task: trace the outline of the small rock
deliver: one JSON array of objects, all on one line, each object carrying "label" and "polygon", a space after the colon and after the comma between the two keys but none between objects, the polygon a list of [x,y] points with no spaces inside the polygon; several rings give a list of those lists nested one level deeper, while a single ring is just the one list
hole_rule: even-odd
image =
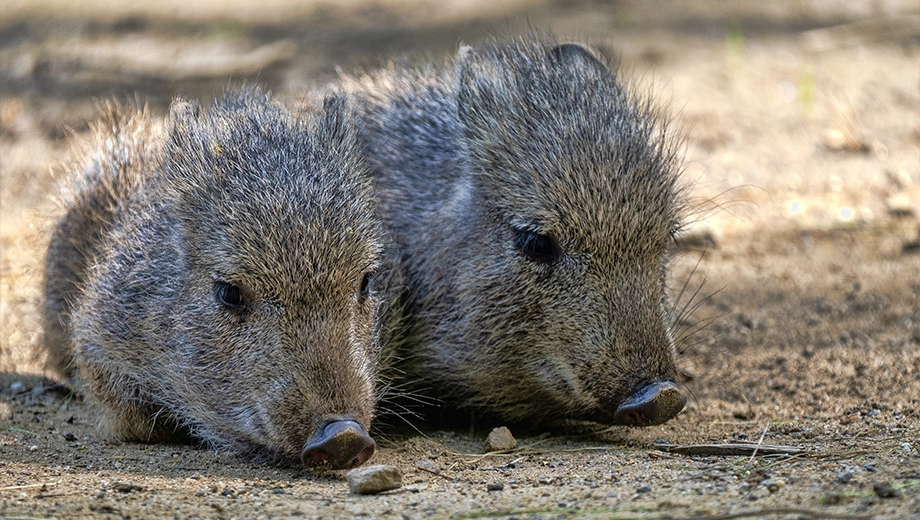
[{"label": "small rock", "polygon": [[637,493],[641,494],[648,493],[652,491],[652,487],[645,485],[647,486],[642,486],[636,489]]},{"label": "small rock", "polygon": [[855,423],[860,421],[861,417],[859,413],[853,413],[844,416],[840,418],[839,423],[842,425],[846,425]]},{"label": "small rock", "polygon": [[823,503],[827,505],[837,505],[843,502],[843,497],[839,494],[833,493],[831,494],[825,495],[823,499]]},{"label": "small rock", "polygon": [[838,474],[837,473],[836,480],[839,482],[844,484],[849,483],[852,479],[854,475],[853,471],[845,471]]},{"label": "small rock", "polygon": [[883,499],[894,498],[898,496],[898,492],[892,487],[890,483],[884,482],[882,483],[873,484],[873,489],[875,493],[878,497]]},{"label": "small rock", "polygon": [[29,451],[32,452],[34,452],[38,450],[40,448],[36,445],[33,445],[29,447]]},{"label": "small rock", "polygon": [[764,480],[762,483],[768,490],[771,493],[775,493],[779,490],[785,487],[786,483],[783,479],[771,479]]},{"label": "small rock", "polygon": [[69,432],[63,432],[62,434],[65,440],[72,442],[77,440],[76,436],[73,433]]},{"label": "small rock", "polygon": [[918,230],[918,235],[917,239],[907,242],[902,245],[902,254],[915,254],[920,253],[920,230]]},{"label": "small rock", "polygon": [[494,491],[503,491],[504,487],[504,485],[500,483],[496,482],[495,483],[491,483],[487,485],[487,491],[491,492]]},{"label": "small rock", "polygon": [[350,492],[356,494],[374,494],[399,488],[402,484],[402,476],[400,470],[394,466],[388,465],[373,465],[371,466],[361,467],[350,470],[346,475]]},{"label": "small rock", "polygon": [[428,459],[421,459],[416,462],[417,467],[435,471],[438,469],[432,461]]},{"label": "small rock", "polygon": [[885,202],[888,213],[893,217],[900,218],[906,218],[914,216],[914,206],[907,193],[898,193],[887,198]]},{"label": "small rock", "polygon": [[21,393],[25,391],[25,387],[23,383],[20,381],[15,381],[10,385],[9,389],[12,394],[16,394]]},{"label": "small rock", "polygon": [[115,490],[121,493],[129,493],[133,491],[143,491],[143,487],[134,484],[128,483],[116,483],[114,487]]},{"label": "small rock", "polygon": [[513,450],[517,445],[517,442],[507,427],[501,426],[503,427],[494,428],[489,434],[486,441],[486,452]]}]

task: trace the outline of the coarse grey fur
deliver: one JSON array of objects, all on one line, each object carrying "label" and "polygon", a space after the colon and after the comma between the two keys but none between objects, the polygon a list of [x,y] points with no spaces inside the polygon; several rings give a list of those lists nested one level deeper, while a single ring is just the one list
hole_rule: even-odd
[{"label": "coarse grey fur", "polygon": [[190,437],[215,447],[270,460],[299,460],[306,441],[325,423],[345,416],[368,428],[373,415],[375,377],[382,298],[370,276],[378,267],[387,243],[375,211],[367,167],[357,150],[353,122],[341,94],[289,111],[253,87],[228,93],[207,110],[182,100],[174,102],[167,121],[153,118],[145,111],[110,104],[95,129],[93,147],[68,172],[77,180],[64,214],[57,222],[47,251],[45,278],[45,342],[51,367],[63,375],[78,373],[86,392],[102,413],[105,431],[115,438],[153,442]]},{"label": "coarse grey fur", "polygon": [[[676,381],[675,350],[666,288],[669,240],[680,226],[683,201],[675,143],[650,101],[629,91],[603,56],[586,46],[561,43],[547,35],[533,35],[474,49],[464,46],[448,66],[416,68],[399,66],[342,81],[360,113],[360,142],[366,147],[382,217],[396,239],[408,288],[403,305],[406,315],[384,350],[386,383],[444,403],[448,410],[463,409],[493,420],[531,425],[553,425],[572,419],[612,424],[617,409],[648,383]],[[679,402],[652,421],[660,423],[681,410]]]}]

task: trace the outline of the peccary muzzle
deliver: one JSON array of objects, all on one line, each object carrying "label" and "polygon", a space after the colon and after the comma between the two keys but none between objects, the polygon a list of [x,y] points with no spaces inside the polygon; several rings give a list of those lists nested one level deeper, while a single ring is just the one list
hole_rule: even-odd
[{"label": "peccary muzzle", "polygon": [[682,410],[686,403],[686,396],[683,395],[672,381],[656,381],[641,388],[621,403],[614,414],[614,424],[629,426],[649,426],[663,423],[675,416]]},{"label": "peccary muzzle", "polygon": [[364,463],[374,454],[376,447],[375,441],[370,437],[361,425],[353,420],[344,419],[331,421],[321,426],[308,442],[301,455],[301,460],[305,465],[317,467],[328,466],[335,469],[345,469],[355,467]]}]

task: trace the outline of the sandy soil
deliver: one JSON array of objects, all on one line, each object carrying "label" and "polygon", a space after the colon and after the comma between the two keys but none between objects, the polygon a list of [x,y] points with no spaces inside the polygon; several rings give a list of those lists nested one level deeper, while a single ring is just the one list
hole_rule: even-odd
[{"label": "sandy soil", "polygon": [[[248,2],[73,2],[7,0],[0,5],[0,446],[0,518],[321,518],[360,517],[385,518],[727,518],[734,515],[780,518],[920,518],[920,13],[915,2],[894,0],[854,3],[830,0],[719,3],[696,0],[657,2],[538,1],[437,3],[417,0],[339,3],[270,1],[253,10]],[[662,426],[643,429],[613,428],[590,434],[517,432],[519,447],[510,453],[484,455],[485,431],[376,432],[381,448],[373,460],[402,468],[404,487],[379,496],[350,495],[342,474],[263,466],[190,446],[111,443],[96,436],[94,413],[77,394],[44,378],[34,353],[39,345],[38,286],[48,213],[54,211],[55,180],[49,166],[68,157],[68,136],[83,137],[100,97],[143,98],[160,114],[174,95],[209,100],[229,81],[256,80],[287,97],[335,79],[338,70],[355,71],[404,54],[415,60],[444,58],[462,41],[474,44],[489,34],[526,31],[527,24],[595,43],[617,55],[627,76],[665,102],[686,134],[686,176],[699,212],[674,267],[674,298],[692,311],[681,326],[683,383],[693,397],[684,414]],[[788,446],[785,454],[663,451],[662,439],[674,445],[749,443]]]}]

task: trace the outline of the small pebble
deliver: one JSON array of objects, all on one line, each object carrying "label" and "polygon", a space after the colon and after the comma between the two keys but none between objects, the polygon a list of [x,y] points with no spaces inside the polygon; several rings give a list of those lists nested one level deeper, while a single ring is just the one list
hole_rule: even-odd
[{"label": "small pebble", "polygon": [[497,483],[491,483],[487,485],[487,491],[491,492],[492,491],[501,491],[504,489],[504,485],[500,483],[496,482]]},{"label": "small pebble", "polygon": [[845,472],[838,473],[836,477],[837,481],[844,484],[849,483],[852,479],[855,474],[851,471],[843,471]]},{"label": "small pebble", "polygon": [[20,381],[14,381],[10,386],[10,392],[13,394],[17,394],[22,392],[25,391],[25,387],[23,383]]},{"label": "small pebble", "polygon": [[909,452],[912,450],[912,446],[910,442],[903,442],[901,445],[902,449],[907,452]]},{"label": "small pebble", "polygon": [[29,451],[34,452],[38,450],[40,448],[36,445],[33,445],[29,447]]},{"label": "small pebble", "polygon": [[915,204],[912,204],[910,196],[907,192],[903,192],[892,195],[885,200],[885,204],[889,215],[899,218],[904,218],[913,216],[915,213]]},{"label": "small pebble", "polygon": [[894,498],[898,496],[898,492],[892,487],[890,483],[884,482],[883,483],[873,484],[873,490],[877,496],[883,499]]},{"label": "small pebble", "polygon": [[65,440],[70,441],[75,441],[77,440],[76,436],[73,433],[69,432],[63,432],[63,436]]},{"label": "small pebble", "polygon": [[855,413],[847,415],[840,418],[839,423],[842,425],[846,425],[855,423],[860,421],[861,417],[859,413]]},{"label": "small pebble", "polygon": [[435,471],[438,469],[431,460],[427,459],[421,459],[416,462],[417,467]]},{"label": "small pebble", "polygon": [[786,483],[783,479],[767,479],[761,483],[767,488],[770,493],[775,493],[779,490],[785,487]]},{"label": "small pebble", "polygon": [[501,426],[503,427],[494,428],[489,434],[486,441],[486,452],[513,450],[517,445],[517,442],[507,427]]},{"label": "small pebble", "polygon": [[648,493],[652,491],[652,487],[645,485],[647,486],[642,486],[638,488],[636,490],[638,494]]},{"label": "small pebble", "polygon": [[824,497],[823,502],[828,505],[838,505],[843,501],[843,497],[839,494],[833,493],[834,494],[829,494]]},{"label": "small pebble", "polygon": [[397,489],[402,486],[402,475],[397,467],[389,465],[373,465],[371,466],[361,467],[350,470],[346,475],[350,492],[356,494],[374,494],[395,489]]},{"label": "small pebble", "polygon": [[115,490],[121,493],[129,493],[133,491],[143,491],[143,487],[134,484],[128,483],[116,483],[114,487]]}]

